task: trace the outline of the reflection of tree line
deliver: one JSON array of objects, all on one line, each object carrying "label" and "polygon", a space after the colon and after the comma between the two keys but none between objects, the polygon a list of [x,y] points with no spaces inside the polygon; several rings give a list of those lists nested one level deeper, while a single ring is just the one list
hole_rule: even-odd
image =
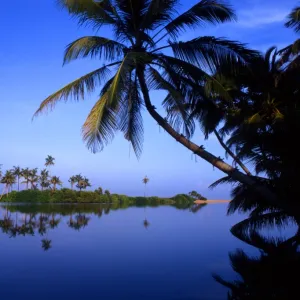
[{"label": "reflection of tree line", "polygon": [[[19,236],[33,236],[38,235],[42,237],[41,241],[42,247],[45,251],[49,250],[52,246],[52,242],[49,238],[49,234],[50,230],[53,230],[58,227],[61,221],[62,215],[55,213],[23,213],[17,212],[11,213],[7,207],[6,209],[3,218],[0,219],[0,227],[3,233],[8,234],[11,238],[15,238]],[[91,218],[85,214],[78,213],[74,214],[70,213],[69,218],[67,223],[68,227],[78,231],[83,228],[87,226]],[[105,213],[109,213],[109,208],[106,208]],[[101,217],[102,210],[97,214]]]},{"label": "reflection of tree line", "polygon": [[[0,227],[3,232],[13,238],[20,236],[33,236],[38,235],[42,237],[41,243],[44,250],[49,250],[52,246],[52,242],[49,238],[49,232],[58,227],[63,216],[69,216],[67,223],[68,227],[78,231],[88,226],[91,216],[94,215],[100,218],[104,215],[108,215],[113,210],[122,209],[126,208],[121,205],[87,205],[83,204],[81,205],[37,205],[33,206],[25,205],[2,206],[2,209],[5,211],[3,216],[0,220]],[[188,207],[182,207],[194,213],[198,212],[204,205],[197,205],[193,205]],[[150,226],[150,222],[145,218],[143,225],[146,229]]]}]

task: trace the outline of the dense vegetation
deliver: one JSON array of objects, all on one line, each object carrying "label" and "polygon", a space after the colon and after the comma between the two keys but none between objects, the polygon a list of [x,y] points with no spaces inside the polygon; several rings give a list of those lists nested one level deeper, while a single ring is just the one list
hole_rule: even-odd
[{"label": "dense vegetation", "polygon": [[8,196],[2,198],[2,202],[15,203],[87,203],[103,203],[114,204],[112,203],[123,204],[141,206],[147,205],[151,206],[155,206],[169,204],[175,204],[180,205],[185,204],[188,206],[194,203],[195,199],[187,195],[182,194],[171,198],[147,197],[130,197],[125,195],[109,194],[99,194],[99,192],[83,191],[76,191],[69,189],[64,188],[60,190],[47,190],[43,191],[37,190],[26,190],[18,192],[14,191],[8,194]]}]

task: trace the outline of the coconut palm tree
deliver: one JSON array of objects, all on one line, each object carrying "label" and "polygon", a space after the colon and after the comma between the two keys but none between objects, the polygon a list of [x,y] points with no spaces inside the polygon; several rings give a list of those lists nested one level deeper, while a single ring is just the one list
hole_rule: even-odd
[{"label": "coconut palm tree", "polygon": [[146,187],[150,179],[146,176],[145,176],[142,181],[144,183],[142,184],[146,184],[145,185],[144,197],[146,197]]},{"label": "coconut palm tree", "polygon": [[31,185],[31,189],[37,189],[37,185],[39,181],[38,168],[37,168],[30,170],[30,175],[28,179]]},{"label": "coconut palm tree", "polygon": [[80,180],[78,182],[76,186],[81,191],[82,189],[86,189],[86,188],[91,186],[91,185],[88,178],[85,177]]},{"label": "coconut palm tree", "polygon": [[62,182],[59,177],[55,176],[53,176],[50,180],[50,182],[53,186],[53,190],[56,191],[56,186],[58,185],[62,185]]},{"label": "coconut palm tree", "polygon": [[[282,54],[273,46],[265,54],[253,60],[247,68],[241,68],[238,76],[234,75],[230,76],[228,71],[222,70],[220,74],[233,81],[231,85],[232,102],[230,107],[220,103],[216,108],[214,115],[223,113],[222,122],[220,129],[220,134],[230,134],[226,145],[236,152],[238,157],[242,160],[250,161],[255,167],[256,176],[251,176],[252,180],[256,181],[259,186],[265,185],[272,193],[277,195],[277,201],[269,202],[267,197],[255,194],[252,189],[242,183],[238,183],[232,192],[233,200],[229,206],[229,212],[240,210],[247,212],[254,212],[261,214],[270,210],[275,211],[279,210],[293,216],[297,212],[297,219],[300,220],[300,207],[296,200],[299,196],[298,181],[298,171],[300,167],[300,162],[298,155],[300,148],[295,142],[295,137],[294,133],[300,130],[300,101],[300,80],[298,76],[300,68],[294,61],[281,65]],[[230,175],[216,182],[220,183],[237,183]],[[296,158],[291,161],[291,157]]]},{"label": "coconut palm tree", "polygon": [[[44,100],[36,112],[35,116],[53,107],[61,100],[66,100],[74,96],[75,100],[83,99],[85,94],[94,91],[98,85],[102,85],[100,96],[83,125],[83,137],[88,147],[94,152],[100,150],[113,139],[117,131],[123,132],[126,139],[129,140],[137,156],[142,153],[143,125],[141,111],[144,107],[159,125],[178,142],[191,151],[225,173],[240,181],[256,187],[256,190],[273,200],[277,197],[264,188],[257,187],[255,182],[251,178],[191,141],[194,128],[185,109],[185,103],[189,100],[185,93],[196,84],[201,84],[212,76],[218,66],[224,62],[230,63],[234,69],[236,62],[245,63],[257,53],[248,49],[242,44],[225,39],[212,37],[199,37],[187,42],[180,41],[183,32],[206,25],[222,23],[235,20],[235,14],[229,6],[218,0],[202,0],[180,15],[176,9],[177,0],[154,1],[144,0],[104,0],[100,2],[91,0],[59,0],[60,5],[82,24],[92,25],[97,32],[104,25],[112,26],[115,36],[115,40],[99,36],[82,37],[67,46],[64,58],[64,64],[80,58],[90,57],[107,60],[107,64],[77,79]],[[179,109],[179,116],[185,121],[181,123],[177,117],[170,122],[160,115],[151,101],[149,91],[155,89],[166,90],[170,95],[161,103],[165,106],[175,102]],[[219,92],[227,94],[226,89],[216,83]],[[117,70],[110,76],[111,69]],[[169,50],[174,54],[169,56]]]},{"label": "coconut palm tree", "polygon": [[41,170],[41,171],[39,179],[40,185],[43,191],[46,187],[47,189],[50,185],[49,178],[49,171],[46,169],[45,169]]},{"label": "coconut palm tree", "polygon": [[18,191],[20,191],[20,187],[19,186],[20,182],[20,178],[22,175],[22,169],[18,166],[14,166],[12,170],[13,173],[17,180],[18,187]]},{"label": "coconut palm tree", "polygon": [[1,180],[1,183],[5,185],[3,192],[0,199],[1,199],[6,191],[7,195],[7,196],[12,187],[12,185],[16,183],[16,178],[14,174],[10,171],[8,169],[8,172],[7,170]]},{"label": "coconut palm tree", "polygon": [[25,180],[25,181],[21,183],[26,183],[26,188],[28,191],[29,186],[29,182],[31,181],[29,181],[31,174],[30,169],[28,168],[24,169],[22,169],[22,176]]},{"label": "coconut palm tree", "polygon": [[69,180],[67,181],[69,181],[71,185],[71,189],[73,190],[74,186],[78,181],[78,178],[75,176],[71,176]]},{"label": "coconut palm tree", "polygon": [[50,175],[50,167],[55,165],[55,158],[50,155],[48,155],[45,160],[45,165],[47,169],[48,167],[49,173]]}]

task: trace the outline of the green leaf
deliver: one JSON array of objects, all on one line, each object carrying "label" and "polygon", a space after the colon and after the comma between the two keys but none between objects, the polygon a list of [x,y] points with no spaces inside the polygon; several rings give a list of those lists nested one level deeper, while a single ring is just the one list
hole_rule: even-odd
[{"label": "green leaf", "polygon": [[63,100],[67,101],[69,97],[73,97],[75,100],[84,99],[84,95],[87,93],[90,93],[94,91],[96,86],[101,84],[107,77],[109,73],[108,67],[118,64],[119,62],[104,66],[87,74],[72,82],[58,91],[47,98],[42,102],[38,110],[35,112],[34,117],[38,115],[48,109],[52,110],[54,108],[58,101]]},{"label": "green leaf", "polygon": [[67,46],[64,57],[64,64],[76,59],[88,57],[101,59],[102,58],[111,61],[122,56],[123,56],[123,51],[127,49],[124,45],[115,41],[111,40],[107,38],[95,36],[89,36],[78,39],[72,43]]},{"label": "green leaf", "polygon": [[82,128],[83,139],[86,143],[88,148],[94,153],[98,151],[102,151],[105,145],[107,145],[114,137],[115,132],[117,129],[115,117],[115,111],[108,106],[108,91],[98,100],[92,109],[85,122]]},{"label": "green leaf", "polygon": [[223,23],[229,21],[233,21],[237,19],[232,8],[221,1],[213,0],[202,0],[187,11],[176,18],[168,24],[165,28],[169,34],[175,38],[187,28],[195,29],[196,27],[201,26],[208,24],[214,24]]}]

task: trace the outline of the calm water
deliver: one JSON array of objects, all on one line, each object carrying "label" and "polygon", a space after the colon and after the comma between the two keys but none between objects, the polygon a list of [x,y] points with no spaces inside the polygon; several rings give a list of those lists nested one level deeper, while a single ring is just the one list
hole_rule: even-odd
[{"label": "calm water", "polygon": [[138,299],[226,299],[226,289],[214,281],[211,273],[218,273],[230,280],[235,276],[229,264],[228,252],[240,247],[245,249],[244,245],[230,234],[229,228],[242,218],[238,216],[226,217],[226,204],[216,204],[184,210],[169,206],[163,206],[155,208],[142,208],[132,207],[124,209],[116,209],[96,205],[74,206],[11,206],[7,209],[0,208],[1,227],[0,238],[0,283],[1,299],[9,300],[20,299],[129,299],[133,300]]}]

